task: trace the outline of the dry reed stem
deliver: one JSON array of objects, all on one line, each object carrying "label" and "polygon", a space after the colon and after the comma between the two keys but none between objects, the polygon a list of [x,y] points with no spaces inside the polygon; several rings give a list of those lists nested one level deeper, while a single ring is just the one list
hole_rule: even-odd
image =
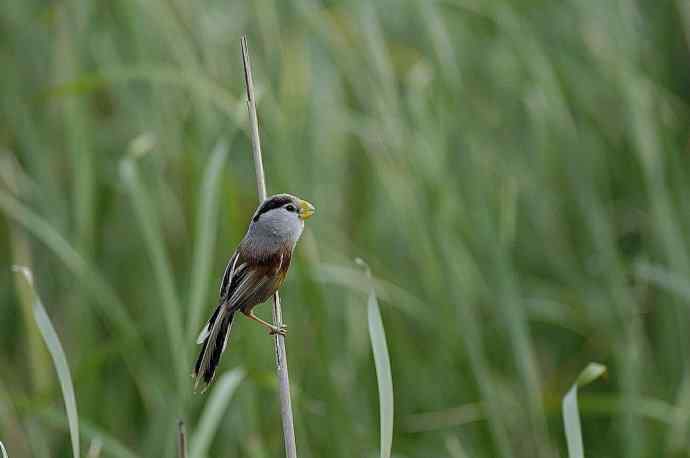
[{"label": "dry reed stem", "polygon": [[178,458],[188,458],[188,449],[187,445],[186,430],[184,422],[181,418],[178,422]]},{"label": "dry reed stem", "polygon": [[[276,333],[275,338],[276,364],[279,386],[280,406],[285,448],[287,458],[297,458],[290,393],[288,370],[284,336]],[[247,103],[249,115],[250,133],[252,144],[252,150],[257,180],[258,201],[263,202],[266,198],[266,187],[263,166],[255,99],[254,87],[246,36],[242,36],[241,44],[247,94]],[[282,313],[279,295],[276,291],[273,300],[273,321],[275,326],[282,326]]]}]

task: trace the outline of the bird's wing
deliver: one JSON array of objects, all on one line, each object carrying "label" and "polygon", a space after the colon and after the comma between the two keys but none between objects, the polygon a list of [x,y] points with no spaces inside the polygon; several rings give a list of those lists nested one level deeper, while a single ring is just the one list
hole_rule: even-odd
[{"label": "bird's wing", "polygon": [[[219,295],[219,302],[222,304],[226,302],[223,298],[228,297],[230,292],[237,282],[238,278],[242,273],[246,267],[246,263],[241,263],[238,266],[239,250],[236,250],[229,260],[227,264],[221,281]],[[217,309],[201,331],[197,338],[197,344],[201,344],[209,336],[211,329],[211,325],[216,321],[216,316],[219,312],[219,308],[215,308]]]},{"label": "bird's wing", "polygon": [[246,270],[246,274],[242,276],[242,279],[238,281],[236,286],[228,298],[227,302],[231,308],[243,309],[264,301],[276,290],[271,287],[274,282],[273,276],[268,275],[265,270],[255,266],[249,266]]},{"label": "bird's wing", "polygon": [[243,251],[240,247],[235,264],[232,277],[228,282],[228,286],[220,299],[232,309],[240,309],[245,310],[265,301],[280,287],[287,273],[290,261],[290,251],[280,251],[258,257],[245,256]]},{"label": "bird's wing", "polygon": [[233,279],[237,264],[237,261],[239,257],[239,250],[236,250],[235,252],[228,262],[225,269],[222,279],[220,287],[219,296],[222,299],[226,294],[226,290],[232,286],[232,279]]}]

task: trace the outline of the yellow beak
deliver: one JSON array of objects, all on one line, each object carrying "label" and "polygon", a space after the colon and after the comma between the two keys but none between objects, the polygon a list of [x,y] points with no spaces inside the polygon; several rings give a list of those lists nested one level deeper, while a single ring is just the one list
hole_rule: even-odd
[{"label": "yellow beak", "polygon": [[312,204],[307,201],[304,200],[300,200],[299,207],[299,217],[303,220],[305,220],[311,217],[315,212],[315,208]]}]

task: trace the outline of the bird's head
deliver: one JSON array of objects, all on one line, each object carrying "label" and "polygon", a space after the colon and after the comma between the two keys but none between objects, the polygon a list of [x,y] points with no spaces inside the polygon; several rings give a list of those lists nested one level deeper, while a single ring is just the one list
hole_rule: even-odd
[{"label": "bird's head", "polygon": [[304,221],[309,218],[314,214],[315,210],[314,206],[305,200],[289,194],[278,194],[269,197],[263,201],[254,214],[250,228],[250,233],[254,233],[258,235],[268,236],[287,239],[294,242],[299,238],[303,229]]}]

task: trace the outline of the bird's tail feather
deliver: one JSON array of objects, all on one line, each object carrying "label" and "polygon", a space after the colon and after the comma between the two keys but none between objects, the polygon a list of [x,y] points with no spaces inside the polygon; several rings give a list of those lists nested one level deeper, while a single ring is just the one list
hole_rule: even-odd
[{"label": "bird's tail feather", "polygon": [[232,324],[234,312],[228,310],[225,304],[220,304],[216,309],[197,339],[197,344],[202,344],[202,348],[195,364],[194,371],[192,375],[195,379],[195,391],[200,384],[203,392],[212,381],[222,353],[226,348]]}]

